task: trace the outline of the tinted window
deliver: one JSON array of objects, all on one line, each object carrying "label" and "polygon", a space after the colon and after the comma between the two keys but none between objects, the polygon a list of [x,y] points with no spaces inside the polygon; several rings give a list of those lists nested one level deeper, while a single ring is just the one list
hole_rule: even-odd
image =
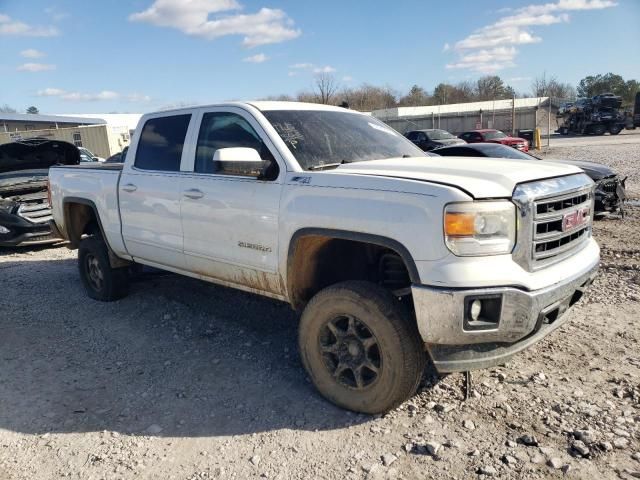
[{"label": "tinted window", "polygon": [[416,141],[417,140],[418,132],[410,132],[407,134],[407,138],[412,141]]},{"label": "tinted window", "polygon": [[143,128],[136,153],[135,162],[135,167],[146,170],[171,171],[179,171],[182,152],[191,114],[185,114],[151,119],[146,122]]},{"label": "tinted window", "polygon": [[520,151],[512,147],[499,144],[492,144],[488,143],[483,145],[481,150],[484,156],[488,157],[505,158],[517,159],[526,160],[536,160],[537,158],[533,156],[526,153]]},{"label": "tinted window", "polygon": [[441,156],[454,156],[477,157],[481,157],[485,155],[473,149],[465,147],[451,147],[449,148],[442,148],[437,150],[437,154]]},{"label": "tinted window", "polygon": [[259,136],[247,121],[239,115],[226,112],[213,112],[204,114],[199,133],[196,153],[195,172],[202,173],[219,173],[212,159],[216,150],[223,148],[241,147],[254,149],[259,152],[263,160],[274,160],[272,155]]}]

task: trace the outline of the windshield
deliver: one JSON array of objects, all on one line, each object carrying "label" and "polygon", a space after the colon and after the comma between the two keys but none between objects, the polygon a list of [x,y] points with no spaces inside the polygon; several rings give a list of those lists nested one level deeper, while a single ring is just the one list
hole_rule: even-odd
[{"label": "windshield", "polygon": [[498,139],[507,137],[507,135],[500,131],[489,131],[487,132],[483,132],[482,134],[485,139],[488,140]]},{"label": "windshield", "polygon": [[374,118],[348,111],[296,110],[275,110],[263,112],[303,169],[313,169],[323,165],[337,164],[407,156],[424,156],[423,152],[397,132]]},{"label": "windshield", "polygon": [[433,130],[428,133],[430,139],[433,140],[438,140],[451,139],[458,138],[456,137],[450,133],[444,130]]},{"label": "windshield", "polygon": [[502,145],[498,144],[481,144],[482,146],[481,150],[487,157],[504,158],[516,159],[529,160],[534,160],[538,159],[538,158],[526,153],[520,151],[512,147]]}]

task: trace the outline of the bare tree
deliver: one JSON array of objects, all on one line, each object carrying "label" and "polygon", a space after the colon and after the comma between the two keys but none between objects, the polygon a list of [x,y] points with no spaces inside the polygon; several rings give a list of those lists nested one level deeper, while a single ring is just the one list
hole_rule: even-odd
[{"label": "bare tree", "polygon": [[357,88],[345,89],[340,92],[341,99],[347,102],[351,108],[360,111],[370,111],[380,109],[392,108],[397,106],[397,94],[390,86],[380,87],[364,84]]},{"label": "bare tree", "polygon": [[0,113],[17,113],[17,110],[11,107],[7,104],[3,104],[5,105],[0,106]]},{"label": "bare tree", "polygon": [[568,83],[562,83],[554,76],[547,77],[545,72],[540,76],[536,77],[531,84],[532,96],[537,97],[550,97],[564,99],[573,99],[576,95],[576,91],[574,87]]},{"label": "bare tree", "polygon": [[317,92],[318,99],[318,103],[326,104],[330,104],[336,93],[338,89],[338,84],[334,76],[331,73],[323,72],[316,75],[315,80],[315,88]]}]

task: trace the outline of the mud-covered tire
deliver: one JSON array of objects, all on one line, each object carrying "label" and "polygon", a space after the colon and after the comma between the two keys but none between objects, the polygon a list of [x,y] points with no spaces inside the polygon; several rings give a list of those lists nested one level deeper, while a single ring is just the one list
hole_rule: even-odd
[{"label": "mud-covered tire", "polygon": [[107,302],[117,300],[126,296],[129,290],[129,280],[127,268],[112,268],[109,261],[108,248],[103,239],[98,235],[83,238],[80,243],[78,253],[78,264],[80,276],[84,287],[88,296],[96,300]]},{"label": "mud-covered tire", "polygon": [[[299,328],[299,348],[302,362],[314,385],[325,398],[346,409],[371,414],[386,412],[409,398],[416,392],[424,371],[427,356],[414,320],[401,303],[388,291],[372,283],[361,281],[347,281],[325,288],[312,298],[303,313]],[[344,366],[348,364],[359,365],[351,369]]]}]

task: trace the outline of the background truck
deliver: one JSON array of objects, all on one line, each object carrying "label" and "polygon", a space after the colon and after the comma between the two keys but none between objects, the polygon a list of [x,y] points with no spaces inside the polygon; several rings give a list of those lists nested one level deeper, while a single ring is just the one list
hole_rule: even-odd
[{"label": "background truck", "polygon": [[500,364],[564,324],[564,312],[579,300],[596,273],[600,252],[591,234],[594,183],[576,167],[542,162],[523,163],[511,160],[428,157],[407,139],[374,118],[341,108],[285,102],[255,102],[196,107],[145,115],[140,121],[124,163],[51,168],[50,176],[53,214],[58,231],[78,253],[80,277],[89,296],[106,302],[126,296],[130,266],[143,264],[286,301],[301,314],[298,343],[302,362],[315,386],[327,398],[344,408],[371,413],[388,411],[415,393],[427,363],[441,372],[465,371]]},{"label": "background truck", "polygon": [[557,132],[564,135],[571,133],[576,134],[585,134],[602,135],[608,132],[612,135],[618,135],[625,127],[625,119],[621,110],[622,98],[611,93],[604,93],[590,98],[580,98],[574,103],[567,103],[560,107],[557,114],[558,128]]}]

